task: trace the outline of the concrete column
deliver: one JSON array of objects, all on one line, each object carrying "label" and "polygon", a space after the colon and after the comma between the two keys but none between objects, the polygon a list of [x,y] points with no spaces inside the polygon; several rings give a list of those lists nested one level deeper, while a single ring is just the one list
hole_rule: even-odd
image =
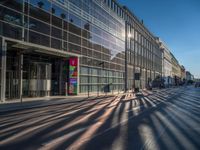
[{"label": "concrete column", "polygon": [[1,57],[0,55],[1,59],[1,69],[2,67],[1,72],[1,101],[5,102],[5,98],[6,86],[6,58],[7,44],[4,38],[2,40],[2,44],[0,48],[2,52],[1,53]]},{"label": "concrete column", "polygon": [[20,83],[19,81],[20,84],[19,89],[20,87],[19,94],[20,98],[20,102],[22,102],[23,88],[23,55],[24,54],[20,53],[19,67],[19,76],[20,80],[19,78]]},{"label": "concrete column", "polygon": [[63,78],[62,80],[63,67],[63,62],[64,61],[60,60],[59,65],[60,66],[59,73],[59,95],[62,95],[62,82]]}]

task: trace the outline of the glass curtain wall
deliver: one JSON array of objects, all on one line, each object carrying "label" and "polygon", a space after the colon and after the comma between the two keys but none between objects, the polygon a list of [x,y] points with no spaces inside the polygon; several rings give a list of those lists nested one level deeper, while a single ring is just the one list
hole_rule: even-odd
[{"label": "glass curtain wall", "polygon": [[[146,88],[148,84],[148,82],[154,79],[154,73],[156,69],[158,71],[156,72],[161,72],[161,59],[162,61],[161,55],[162,55],[158,48],[156,46],[154,37],[153,37],[147,32],[139,25],[137,23],[133,22],[130,21],[130,26],[128,26],[128,34],[132,35],[130,36],[132,37],[128,37],[127,43],[128,51],[128,64],[134,68],[133,71],[135,73],[140,73],[140,81],[136,81],[136,85],[135,86],[142,88]],[[128,81],[131,81],[132,76],[131,73],[128,73]],[[130,67],[129,67],[127,72],[132,72]],[[133,81],[134,79],[136,77],[133,77]]]},{"label": "glass curtain wall", "polygon": [[[103,5],[101,1],[97,1],[81,0],[77,1],[71,0],[60,0],[56,1],[42,0],[15,0],[13,1],[6,1],[0,2],[0,8],[1,12],[0,17],[0,34],[6,37],[21,40],[35,44],[52,48],[81,55],[80,62],[80,92],[85,92],[86,84],[90,84],[91,91],[97,91],[107,84],[112,84],[112,89],[121,90],[123,89],[124,79],[124,49],[125,45],[124,32],[125,25],[123,19],[119,17],[107,7]],[[82,74],[84,69],[89,69],[89,74]],[[88,75],[91,76],[90,81],[85,82]]]}]

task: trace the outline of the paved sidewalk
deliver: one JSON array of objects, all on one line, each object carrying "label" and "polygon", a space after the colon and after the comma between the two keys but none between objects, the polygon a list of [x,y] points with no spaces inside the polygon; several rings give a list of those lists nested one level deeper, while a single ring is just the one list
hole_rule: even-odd
[{"label": "paved sidewalk", "polygon": [[[23,98],[22,104],[19,99],[11,100],[7,100],[6,102],[0,103],[0,114],[3,113],[7,112],[33,108],[44,107],[55,105],[59,105],[69,103],[74,103],[83,101],[88,100],[88,101],[91,100],[99,99],[109,97],[126,94],[126,95],[131,93],[133,94],[135,93],[131,90],[127,91],[127,93],[119,92],[121,93],[115,92],[116,93],[101,94],[98,96],[95,94],[91,95],[88,99],[87,95],[71,96],[53,96],[49,97],[31,98]],[[141,93],[142,94],[145,96],[153,93],[151,92],[153,91],[146,90],[142,90]]]},{"label": "paved sidewalk", "polygon": [[13,100],[7,101],[3,103],[0,103],[0,113],[2,113],[19,110],[26,109],[34,108],[43,107],[54,105],[59,105],[67,103],[73,103],[88,100],[100,99],[101,98],[115,96],[113,95],[103,95],[99,96],[90,96],[89,98],[86,96],[54,96],[50,97],[34,98],[24,98],[22,102],[22,103],[18,100]]}]

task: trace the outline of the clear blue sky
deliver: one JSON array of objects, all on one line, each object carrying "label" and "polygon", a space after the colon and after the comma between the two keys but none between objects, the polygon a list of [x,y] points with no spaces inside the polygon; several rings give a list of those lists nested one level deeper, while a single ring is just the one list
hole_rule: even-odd
[{"label": "clear blue sky", "polygon": [[181,64],[185,66],[185,68],[197,77],[200,78],[200,0],[116,0],[122,5],[126,5],[140,20],[143,19],[146,27],[153,33],[161,38],[167,45],[171,51],[175,56],[179,62]]}]

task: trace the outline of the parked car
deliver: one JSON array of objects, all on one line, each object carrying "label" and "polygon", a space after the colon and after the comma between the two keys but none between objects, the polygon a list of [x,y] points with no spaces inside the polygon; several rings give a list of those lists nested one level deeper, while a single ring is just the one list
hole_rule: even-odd
[{"label": "parked car", "polygon": [[198,87],[200,87],[200,82],[196,82],[195,85],[196,89]]}]

